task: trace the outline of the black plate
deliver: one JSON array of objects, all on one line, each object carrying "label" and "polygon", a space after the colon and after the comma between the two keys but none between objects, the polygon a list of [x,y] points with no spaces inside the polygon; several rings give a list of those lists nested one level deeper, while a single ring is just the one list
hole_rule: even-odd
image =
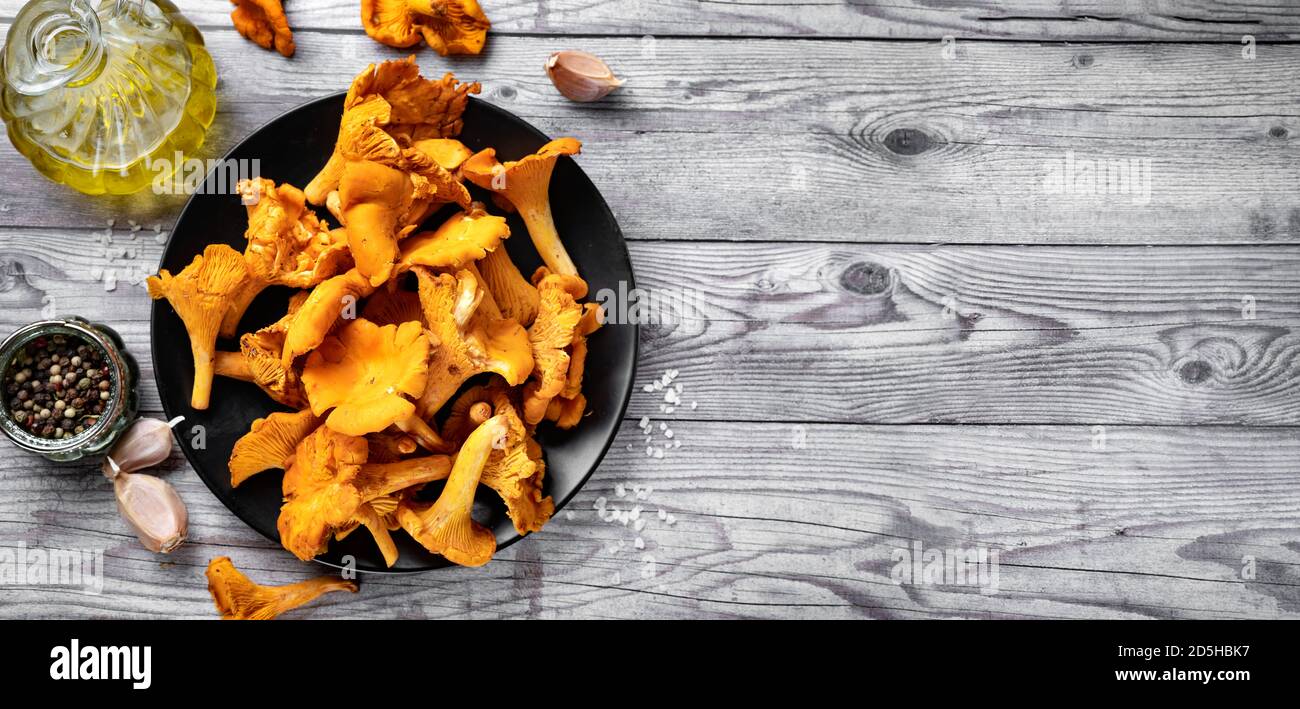
[{"label": "black plate", "polygon": [[[157,385],[166,415],[187,417],[175,430],[182,451],[204,482],[234,514],[266,537],[278,541],[276,523],[281,502],[281,471],[264,471],[231,490],[227,462],[234,443],[257,418],[282,409],[254,385],[217,377],[208,411],[194,411],[188,406],[194,373],[183,324],[166,301],[155,301],[152,313],[152,352]],[[606,324],[591,337],[584,391],[589,400],[588,415],[571,431],[561,431],[545,423],[537,431],[546,456],[545,493],[555,498],[557,511],[565,505],[596,468],[613,439],[628,404],[634,379],[638,337],[635,325]],[[594,294],[607,288],[618,294],[620,280],[631,290],[633,277],[627,248],[617,223],[597,189],[572,159],[560,158],[551,182],[553,216],[567,249]],[[260,159],[260,176],[304,187],[323,165],[333,149],[345,94],[339,93],[295,108],[257,130],[228,154],[226,160]],[[242,252],[247,214],[237,195],[204,194],[202,190],[190,197],[167,242],[160,266],[176,274],[210,243],[226,243]],[[521,119],[481,100],[470,99],[460,140],[472,150],[495,146],[500,160],[518,159],[539,149],[549,138]],[[392,570],[386,568],[371,536],[360,531],[333,545],[317,560],[339,566],[347,554],[355,559],[356,569],[368,571],[419,571],[448,566],[445,560],[424,550],[403,532],[393,534],[401,555]],[[264,291],[250,307],[240,326],[241,333],[275,322],[286,310],[290,289],[274,288]],[[520,539],[505,514],[504,507],[490,490],[481,490],[475,516],[494,530],[500,548]],[[519,218],[511,214],[508,251],[526,275],[541,263]],[[192,426],[203,425],[207,446],[195,449]],[[454,208],[434,214],[427,223],[439,224]],[[219,341],[218,350],[238,350],[237,341]],[[213,190],[214,174],[209,174],[203,186]]]}]

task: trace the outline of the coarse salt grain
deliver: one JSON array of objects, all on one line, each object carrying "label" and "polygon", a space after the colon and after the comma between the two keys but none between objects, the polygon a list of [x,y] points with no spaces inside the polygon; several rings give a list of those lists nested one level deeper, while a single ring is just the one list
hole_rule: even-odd
[{"label": "coarse salt grain", "polygon": [[657,459],[661,459],[664,455],[664,450],[661,448],[653,448],[653,457]]},{"label": "coarse salt grain", "polygon": [[654,386],[650,384],[643,385],[643,391],[647,393],[653,393],[655,390]]},{"label": "coarse salt grain", "polygon": [[658,391],[663,389],[663,382],[656,380],[652,386],[654,391]]},{"label": "coarse salt grain", "polygon": [[655,449],[651,446],[647,446],[646,453],[647,457],[653,457],[655,453]]},{"label": "coarse salt grain", "polygon": [[672,406],[668,406],[664,408],[664,413],[669,414],[670,414],[674,413],[675,409],[676,408]]},{"label": "coarse salt grain", "polygon": [[647,486],[637,493],[637,499],[643,500],[648,498],[653,490],[652,486]]},{"label": "coarse salt grain", "polygon": [[665,438],[672,439],[674,435],[673,431],[670,429],[668,429],[664,431]]},{"label": "coarse salt grain", "polygon": [[689,407],[693,410],[697,409],[698,405],[697,401],[692,401]]},{"label": "coarse salt grain", "polygon": [[661,520],[666,520],[667,514],[665,510],[659,509],[657,512],[657,517]]},{"label": "coarse salt grain", "polygon": [[643,530],[646,525],[646,520],[642,519],[636,519],[634,525],[633,524],[635,531],[639,532]]},{"label": "coarse salt grain", "polygon": [[617,483],[614,489],[616,496],[620,498],[624,497],[626,493],[623,483]]},{"label": "coarse salt grain", "polygon": [[651,422],[648,416],[643,416],[639,423],[639,427],[643,429],[650,428]]},{"label": "coarse salt grain", "polygon": [[575,519],[575,514],[571,511],[566,511],[565,516],[566,520],[571,520]]},{"label": "coarse salt grain", "polygon": [[666,431],[667,429],[667,424],[661,421],[660,426],[660,430],[662,431]]},{"label": "coarse salt grain", "polygon": [[638,536],[634,541],[634,547],[639,550],[645,549],[645,543],[642,537]]},{"label": "coarse salt grain", "polygon": [[676,519],[670,512],[665,519],[666,524],[671,525],[675,525]]},{"label": "coarse salt grain", "polygon": [[596,499],[593,504],[593,509],[602,510],[606,507],[607,501],[605,497],[601,496]]}]

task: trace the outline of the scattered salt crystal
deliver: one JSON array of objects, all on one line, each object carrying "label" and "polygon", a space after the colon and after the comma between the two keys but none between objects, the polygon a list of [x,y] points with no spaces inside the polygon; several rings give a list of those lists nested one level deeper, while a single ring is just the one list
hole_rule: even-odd
[{"label": "scattered salt crystal", "polygon": [[634,523],[634,527],[635,531],[639,532],[643,530],[646,525],[646,520],[642,519],[637,519]]},{"label": "scattered salt crystal", "polygon": [[624,485],[621,482],[616,484],[614,490],[617,497],[621,498],[625,496],[626,492]]},{"label": "scattered salt crystal", "polygon": [[627,451],[631,451],[634,449],[633,444],[629,443],[625,446]]},{"label": "scattered salt crystal", "polygon": [[604,510],[607,503],[607,499],[602,496],[597,498],[593,504],[593,509],[600,510]]},{"label": "scattered salt crystal", "polygon": [[639,427],[643,429],[647,428],[652,424],[648,416],[643,416],[639,423]]},{"label": "scattered salt crystal", "polygon": [[153,231],[156,235],[157,234],[161,233],[162,230],[161,225],[156,223],[153,227]]},{"label": "scattered salt crystal", "polygon": [[664,408],[664,413],[669,414],[670,414],[674,413],[675,409],[675,407],[671,406],[667,406],[665,407]]},{"label": "scattered salt crystal", "polygon": [[654,391],[658,391],[663,389],[664,384],[660,381],[656,381],[651,385]]},{"label": "scattered salt crystal", "polygon": [[92,266],[89,273],[92,279],[98,280],[103,277],[103,268],[99,266]]},{"label": "scattered salt crystal", "polygon": [[621,550],[626,547],[625,541],[621,539],[617,541],[616,546],[617,550]]},{"label": "scattered salt crystal", "polygon": [[115,218],[110,218],[106,220],[106,222],[107,226],[111,229],[115,226],[116,222]]},{"label": "scattered salt crystal", "polygon": [[653,458],[660,459],[664,457],[664,450],[661,448],[653,448]]},{"label": "scattered salt crystal", "polygon": [[645,548],[645,543],[642,537],[638,536],[634,541],[634,545],[635,549],[642,550]]},{"label": "scattered salt crystal", "polygon": [[676,519],[671,513],[667,515],[664,521],[669,525],[675,525]]},{"label": "scattered salt crystal", "polygon": [[642,500],[646,500],[653,490],[652,486],[647,486],[640,490],[637,494],[637,499]]},{"label": "scattered salt crystal", "polygon": [[696,401],[692,401],[690,407],[693,411],[694,410],[698,408],[698,404]]},{"label": "scattered salt crystal", "polygon": [[575,519],[575,514],[571,511],[566,511],[565,516],[566,520],[571,520]]},{"label": "scattered salt crystal", "polygon": [[669,430],[665,430],[664,433],[665,437],[669,439],[672,439],[674,435],[673,431],[670,428]]},{"label": "scattered salt crystal", "polygon": [[647,458],[648,457],[653,457],[655,452],[655,449],[651,446],[647,446],[646,451]]},{"label": "scattered salt crystal", "polygon": [[613,577],[612,581],[613,585],[621,585],[621,573],[616,572]]},{"label": "scattered salt crystal", "polygon": [[138,229],[139,225],[136,221],[132,219],[128,219],[128,224],[133,230]]},{"label": "scattered salt crystal", "polygon": [[682,441],[679,439],[675,440],[674,440],[672,444],[674,448],[680,448],[682,445]]},{"label": "scattered salt crystal", "polygon": [[643,508],[639,505],[635,505],[630,511],[630,518],[635,521],[639,519]]},{"label": "scattered salt crystal", "polygon": [[652,439],[652,435],[648,435],[645,437],[645,441],[648,445],[650,443]]},{"label": "scattered salt crystal", "polygon": [[104,277],[104,290],[108,292],[116,290],[117,284],[117,279],[115,271],[109,270]]},{"label": "scattered salt crystal", "polygon": [[164,234],[160,233],[156,233],[154,239],[155,243],[161,244],[165,243],[166,239]]},{"label": "scattered salt crystal", "polygon": [[675,390],[677,394],[681,394],[683,391],[683,386],[681,383],[677,383],[676,385],[675,383]]},{"label": "scattered salt crystal", "polygon": [[660,426],[660,430],[662,431],[666,431],[667,429],[667,424],[661,421]]},{"label": "scattered salt crystal", "polygon": [[651,384],[647,384],[643,386],[643,391],[647,393],[652,393],[655,391],[655,387]]},{"label": "scattered salt crystal", "polygon": [[667,373],[670,377],[675,379],[679,375],[679,370],[674,368],[675,369],[669,369]]},{"label": "scattered salt crystal", "polygon": [[667,514],[665,510],[660,509],[657,511],[657,515],[660,520],[664,520],[667,518]]},{"label": "scattered salt crystal", "polygon": [[667,411],[669,407],[665,404],[660,404],[660,409],[662,413],[667,413]]}]

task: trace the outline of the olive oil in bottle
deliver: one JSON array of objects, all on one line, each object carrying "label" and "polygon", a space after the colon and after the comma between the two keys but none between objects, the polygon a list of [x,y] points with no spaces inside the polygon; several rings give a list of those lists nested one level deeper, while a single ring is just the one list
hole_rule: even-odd
[{"label": "olive oil in bottle", "polygon": [[175,153],[189,154],[200,148],[215,113],[216,70],[197,29],[167,0],[104,0],[95,8],[86,0],[31,0],[19,12],[11,26],[0,59],[0,110],[10,141],[43,175],[88,194],[126,194],[150,185],[162,170],[173,170]]}]

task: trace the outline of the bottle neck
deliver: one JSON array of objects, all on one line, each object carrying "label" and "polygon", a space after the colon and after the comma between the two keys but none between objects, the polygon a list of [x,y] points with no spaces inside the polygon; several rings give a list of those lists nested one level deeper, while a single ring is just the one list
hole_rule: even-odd
[{"label": "bottle neck", "polygon": [[[106,60],[106,51],[98,16],[87,0],[35,0],[23,6],[10,29],[4,52],[5,79],[14,90],[27,95],[40,95],[59,88],[82,85],[94,79],[101,71]],[[133,4],[139,0],[119,0],[120,3]]]}]

